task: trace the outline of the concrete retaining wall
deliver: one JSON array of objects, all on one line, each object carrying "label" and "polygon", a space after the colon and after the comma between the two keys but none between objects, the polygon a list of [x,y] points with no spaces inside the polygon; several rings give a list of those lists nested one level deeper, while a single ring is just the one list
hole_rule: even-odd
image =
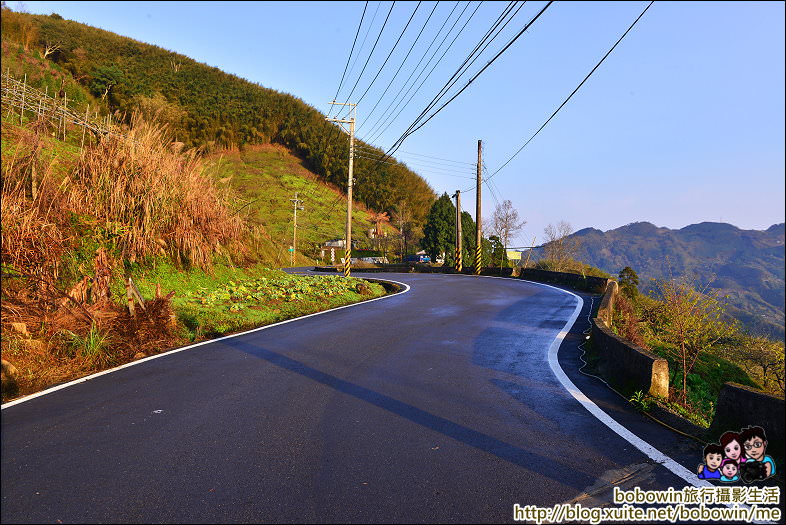
[{"label": "concrete retaining wall", "polygon": [[605,291],[600,303],[596,317],[603,320],[608,328],[612,326],[613,310],[619,289],[617,282],[613,280],[609,280]]},{"label": "concrete retaining wall", "polygon": [[[453,267],[439,266],[432,266],[427,264],[415,263],[409,264],[394,264],[377,267],[361,268],[351,267],[351,272],[376,273],[407,273],[411,272],[422,273],[436,273],[453,274],[457,273]],[[498,268],[486,267],[481,269],[481,275],[490,276],[499,276],[508,277],[512,276],[513,268]],[[314,271],[335,273],[338,272],[343,272],[343,269],[332,266],[325,266],[321,267],[314,267]],[[474,273],[472,268],[464,268],[461,274],[470,275]]]},{"label": "concrete retaining wall", "polygon": [[630,395],[638,390],[668,399],[669,389],[669,369],[667,360],[632,344],[613,333],[598,317],[592,320],[592,340],[593,348],[600,356],[598,368],[604,378],[616,389],[626,395]]},{"label": "concrete retaining wall", "polygon": [[669,399],[669,370],[668,361],[616,335],[610,328],[615,300],[619,290],[617,282],[609,279],[596,316],[592,321],[592,345],[599,356],[598,369],[605,379],[616,389],[628,396],[639,390],[665,399]]},{"label": "concrete retaining wall", "polygon": [[603,293],[606,288],[609,279],[592,276],[583,276],[578,274],[562,272],[555,272],[530,268],[521,269],[520,278],[540,282],[566,285],[579,290],[595,293]]},{"label": "concrete retaining wall", "polygon": [[765,430],[768,441],[767,453],[776,459],[776,468],[781,469],[786,467],[783,462],[786,457],[784,450],[786,439],[786,409],[784,398],[774,396],[752,388],[734,383],[727,382],[722,387],[717,401],[716,412],[710,430],[710,435],[716,438],[726,431],[733,431],[738,432],[742,429],[749,426],[761,426]]}]

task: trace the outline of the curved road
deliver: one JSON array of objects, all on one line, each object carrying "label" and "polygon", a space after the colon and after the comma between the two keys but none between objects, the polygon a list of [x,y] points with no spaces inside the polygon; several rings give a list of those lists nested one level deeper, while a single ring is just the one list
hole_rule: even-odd
[{"label": "curved road", "polygon": [[[385,274],[385,278],[410,284],[408,292],[159,356],[2,410],[2,522],[512,522],[514,504],[547,506],[574,501],[586,506],[607,505],[611,487],[652,489],[681,488],[687,483],[644,455],[591,414],[571,396],[549,367],[547,351],[577,309],[578,297],[553,288],[518,280],[449,275]],[[585,295],[583,312],[560,349],[560,364],[577,386],[618,421],[692,469],[700,460],[700,447],[676,436],[634,413],[597,381],[578,374],[577,349],[591,300]]]}]

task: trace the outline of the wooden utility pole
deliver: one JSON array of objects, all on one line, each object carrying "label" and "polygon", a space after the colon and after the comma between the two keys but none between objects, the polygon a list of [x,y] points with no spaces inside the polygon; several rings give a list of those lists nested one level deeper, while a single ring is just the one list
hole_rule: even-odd
[{"label": "wooden utility pole", "polygon": [[462,273],[462,232],[461,215],[460,194],[460,190],[457,190],[454,196],[456,200],[456,245],[455,268],[457,273]]},{"label": "wooden utility pole", "polygon": [[305,208],[299,205],[304,201],[298,199],[298,192],[295,193],[295,198],[290,200],[293,204],[294,219],[293,240],[292,250],[291,255],[291,266],[294,266],[296,247],[297,217],[297,211]]},{"label": "wooden utility pole", "polygon": [[481,213],[481,201],[482,179],[482,141],[478,139],[478,154],[476,176],[476,248],[474,266],[474,275],[480,275],[481,271],[482,236]]},{"label": "wooden utility pole", "polygon": [[[348,103],[338,103],[334,100],[330,105],[350,106],[349,119],[326,118],[327,121],[339,123],[342,130],[348,133],[350,139],[349,148],[348,182],[347,189],[347,212],[345,250],[344,272],[345,278],[350,276],[352,241],[351,233],[352,207],[353,171],[354,145],[354,141],[356,114],[356,104]],[[345,129],[341,124],[349,124],[349,130]]]}]

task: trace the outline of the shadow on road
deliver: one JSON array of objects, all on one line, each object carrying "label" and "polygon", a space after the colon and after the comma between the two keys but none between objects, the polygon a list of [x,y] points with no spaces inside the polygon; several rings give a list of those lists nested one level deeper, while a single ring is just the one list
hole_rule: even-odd
[{"label": "shadow on road", "polygon": [[343,393],[373,405],[422,426],[531,471],[534,461],[538,466],[538,473],[575,489],[580,490],[594,482],[596,478],[577,471],[574,465],[559,462],[535,452],[541,446],[536,442],[531,449],[524,449],[478,431],[456,423],[381,393],[341,379],[313,368],[305,364],[278,353],[238,339],[222,341],[226,345],[269,362],[278,367],[301,375]]}]

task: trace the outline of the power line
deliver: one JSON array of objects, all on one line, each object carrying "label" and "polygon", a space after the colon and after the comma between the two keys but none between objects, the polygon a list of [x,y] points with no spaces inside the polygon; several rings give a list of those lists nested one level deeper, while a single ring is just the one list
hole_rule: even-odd
[{"label": "power line", "polygon": [[415,153],[411,152],[401,151],[400,154],[412,155],[434,159],[450,162],[461,164],[466,164],[471,166],[475,166],[477,164],[471,162],[463,161],[459,161],[430,156],[428,155]]},{"label": "power line", "polygon": [[373,25],[377,15],[382,2],[378,1],[374,14],[370,23],[366,31],[362,42],[357,55],[355,57],[349,70],[350,77],[352,73],[359,57],[362,52],[367,38]]},{"label": "power line", "polygon": [[[435,168],[459,172],[475,173],[474,165],[470,163],[455,161],[448,161],[456,164],[449,164],[446,162],[435,161],[423,158],[411,158],[407,160],[398,159],[398,162],[404,162],[423,165]],[[358,150],[368,155],[373,155],[377,158],[380,158],[381,152],[367,148],[361,147],[357,147]]]},{"label": "power line", "polygon": [[493,177],[516,157],[537,135],[567,103],[598,68],[637,23],[651,6],[655,2],[652,0],[642,12],[634,21],[630,26],[581,82],[543,124],[509,159],[492,174],[489,178]]},{"label": "power line", "polygon": [[368,4],[368,1],[366,1],[364,7],[355,37],[353,41],[352,47],[346,63],[345,68],[335,95],[333,99],[335,101],[337,98],[341,88],[352,56],[363,21]]},{"label": "power line", "polygon": [[475,80],[515,42],[519,38],[523,35],[526,31],[546,10],[553,2],[553,0],[548,2],[524,28],[506,45],[479,71],[468,81],[466,85],[462,88],[447,101],[436,111],[429,116],[426,120],[416,127],[405,133],[388,152],[388,154],[397,150],[406,138],[422,127],[463,92]]},{"label": "power line", "polygon": [[348,101],[351,99],[352,95],[364,72],[377,45],[387,23],[389,19],[391,13],[396,2],[394,1],[391,5],[390,9],[386,17],[382,27],[369,55],[352,89],[346,99]]},{"label": "power line", "polygon": [[[455,11],[459,4],[457,0],[451,11],[445,19],[439,29],[408,77],[404,82],[402,87],[399,92],[388,105],[383,112],[382,116],[377,119],[372,127],[372,131],[368,134],[372,134],[378,124],[388,113],[388,111],[395,101],[402,95],[403,87],[408,85],[411,78],[418,69],[432,47]],[[449,35],[455,25],[469,6],[467,3],[454,24],[448,32]],[[366,121],[357,129],[360,130],[367,121]]]},{"label": "power line", "polygon": [[366,118],[368,119],[374,112],[391,86],[409,57],[423,32],[431,19],[440,2],[436,2],[431,12],[424,23],[406,55],[393,76],[387,86],[374,105],[372,109],[368,114]]},{"label": "power line", "polygon": [[400,41],[401,40],[419,8],[422,2],[419,1],[401,33],[395,43],[388,55],[369,85],[360,97],[356,103],[359,104],[368,92],[384,68]]},{"label": "power line", "polygon": [[404,135],[422,118],[426,115],[431,108],[437,103],[458,80],[468,67],[468,62],[475,59],[480,55],[479,50],[492,34],[499,26],[506,17],[508,19],[503,26],[488,43],[489,43],[498,36],[507,24],[515,15],[508,17],[516,2],[509,2],[503,11],[470,53],[425,108],[405,132]]},{"label": "power line", "polygon": [[[421,171],[430,172],[436,175],[445,175],[463,178],[473,179],[474,177],[469,176],[470,171],[463,171],[450,168],[445,168],[426,165],[420,165],[416,162],[407,162],[398,160],[391,158],[391,160],[380,161],[379,164],[398,165],[403,165],[414,171]],[[368,160],[377,161],[380,156],[370,156],[362,153],[355,153],[355,158],[360,158]],[[468,175],[461,175],[458,173],[464,173]]]},{"label": "power line", "polygon": [[[366,142],[373,142],[387,130],[414,97],[442,60],[472,19],[483,2],[480,2],[461,27],[440,57],[407,101],[403,102],[439,51],[458,23],[470,4],[467,4],[444,37],[421,71],[396,105],[390,113],[395,113],[395,115],[385,120],[385,116],[379,119],[367,136],[374,136]],[[376,131],[383,126],[385,127],[379,131]],[[388,114],[387,108],[384,115]]]}]

